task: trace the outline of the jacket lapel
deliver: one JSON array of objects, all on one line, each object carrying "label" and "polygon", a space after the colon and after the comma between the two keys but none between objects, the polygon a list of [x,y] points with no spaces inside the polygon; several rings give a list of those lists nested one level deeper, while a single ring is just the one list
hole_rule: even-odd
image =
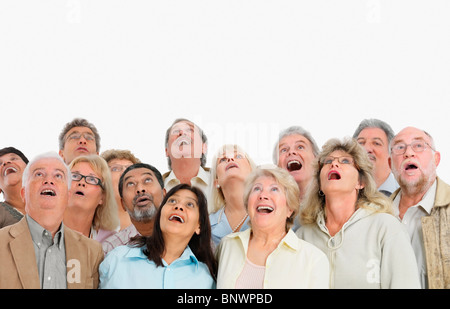
[{"label": "jacket lapel", "polygon": [[35,255],[34,248],[26,219],[24,218],[10,230],[10,235],[15,238],[10,243],[11,254],[12,254],[22,286],[26,289],[39,289],[40,287],[39,276],[37,268],[37,264]]}]

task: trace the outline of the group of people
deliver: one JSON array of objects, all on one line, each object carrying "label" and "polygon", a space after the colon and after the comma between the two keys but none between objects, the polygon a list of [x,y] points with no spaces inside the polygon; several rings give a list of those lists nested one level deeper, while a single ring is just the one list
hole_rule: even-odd
[{"label": "group of people", "polygon": [[142,162],[128,150],[111,149],[100,153],[100,136],[95,126],[84,119],[76,118],[65,125],[59,137],[59,151],[41,154],[30,161],[21,151],[13,147],[0,148],[0,189],[4,199],[0,204],[0,288],[218,288],[235,289],[286,288],[450,288],[450,187],[435,174],[441,157],[431,135],[421,129],[408,126],[395,134],[389,124],[377,119],[365,119],[359,124],[352,137],[328,140],[320,150],[311,134],[299,125],[282,130],[274,144],[273,165],[257,165],[240,145],[224,145],[214,154],[210,167],[206,167],[207,136],[196,124],[186,119],[176,119],[166,131],[165,146],[169,172],[163,174],[151,164]]}]

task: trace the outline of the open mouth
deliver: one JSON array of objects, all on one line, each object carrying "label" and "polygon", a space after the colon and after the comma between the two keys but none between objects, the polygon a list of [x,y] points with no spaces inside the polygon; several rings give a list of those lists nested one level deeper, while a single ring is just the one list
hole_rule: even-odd
[{"label": "open mouth", "polygon": [[17,169],[13,167],[7,167],[9,168],[5,169],[4,174],[4,176],[6,176],[10,174],[18,172],[17,171]]},{"label": "open mouth", "polygon": [[341,179],[341,178],[340,174],[336,171],[330,171],[328,174],[328,180],[337,180]]},{"label": "open mouth", "polygon": [[292,160],[287,163],[287,170],[290,172],[300,170],[302,168],[302,164],[297,160]]},{"label": "open mouth", "polygon": [[85,196],[84,192],[80,191],[76,191],[75,194],[81,196]]},{"label": "open mouth", "polygon": [[184,223],[185,222],[183,218],[177,215],[172,215],[169,217],[169,221],[177,221],[181,223]]},{"label": "open mouth", "polygon": [[153,202],[153,201],[152,197],[146,194],[144,195],[142,195],[135,198],[135,205],[138,206],[146,206],[149,202]]},{"label": "open mouth", "polygon": [[410,170],[414,170],[418,169],[418,166],[412,163],[411,164],[407,164],[405,167],[405,169],[406,171]]},{"label": "open mouth", "polygon": [[43,190],[40,194],[40,195],[47,196],[56,196],[56,195],[55,191],[48,189],[47,190]]},{"label": "open mouth", "polygon": [[260,207],[256,207],[258,208],[256,209],[258,213],[272,213],[274,209],[272,207],[268,206],[258,206]]},{"label": "open mouth", "polygon": [[226,168],[226,171],[232,168],[238,168],[238,165],[234,163],[229,164]]},{"label": "open mouth", "polygon": [[191,140],[189,138],[185,137],[179,137],[176,142],[179,147],[186,145],[190,145],[191,144]]}]

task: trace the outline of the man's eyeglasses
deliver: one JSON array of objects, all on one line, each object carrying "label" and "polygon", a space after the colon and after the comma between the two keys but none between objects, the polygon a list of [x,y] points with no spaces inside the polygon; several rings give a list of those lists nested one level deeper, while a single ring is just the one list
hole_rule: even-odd
[{"label": "man's eyeglasses", "polygon": [[80,181],[84,178],[86,182],[87,183],[93,185],[97,185],[101,187],[103,190],[103,185],[100,179],[94,176],[87,176],[77,173],[72,173],[72,180],[75,181]]},{"label": "man's eyeglasses", "polygon": [[73,133],[67,137],[67,140],[71,140],[76,141],[80,139],[83,135],[83,138],[87,141],[95,141],[95,136],[89,133],[81,133],[75,132]]},{"label": "man's eyeglasses", "polygon": [[410,146],[414,152],[419,153],[424,151],[427,147],[427,146],[431,148],[430,149],[434,150],[427,142],[420,140],[416,140],[418,141],[414,141],[410,144],[402,143],[398,143],[394,145],[391,149],[392,153],[396,155],[401,155],[405,153],[408,146]]}]

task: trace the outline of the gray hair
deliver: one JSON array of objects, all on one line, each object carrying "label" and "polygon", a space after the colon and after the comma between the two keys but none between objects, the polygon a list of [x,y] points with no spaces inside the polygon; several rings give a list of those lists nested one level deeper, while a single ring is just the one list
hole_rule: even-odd
[{"label": "gray hair", "polygon": [[319,153],[319,148],[316,143],[310,132],[306,130],[300,126],[291,126],[286,129],[280,132],[279,137],[274,147],[273,154],[273,162],[276,166],[278,163],[278,149],[279,143],[284,137],[292,135],[300,135],[306,138],[311,143],[314,156],[317,156]]},{"label": "gray hair", "polygon": [[23,173],[22,180],[22,186],[25,187],[29,179],[30,175],[30,169],[33,164],[41,160],[46,159],[56,159],[62,163],[65,169],[66,178],[68,186],[69,191],[70,190],[72,181],[71,172],[68,166],[64,161],[60,155],[58,153],[51,151],[52,152],[47,152],[39,155],[32,159],[26,167]]},{"label": "gray hair", "polygon": [[388,141],[389,144],[394,137],[394,132],[390,125],[383,121],[378,119],[364,119],[359,125],[355,131],[352,137],[356,139],[363,129],[368,128],[378,128],[384,131],[387,137]]}]

